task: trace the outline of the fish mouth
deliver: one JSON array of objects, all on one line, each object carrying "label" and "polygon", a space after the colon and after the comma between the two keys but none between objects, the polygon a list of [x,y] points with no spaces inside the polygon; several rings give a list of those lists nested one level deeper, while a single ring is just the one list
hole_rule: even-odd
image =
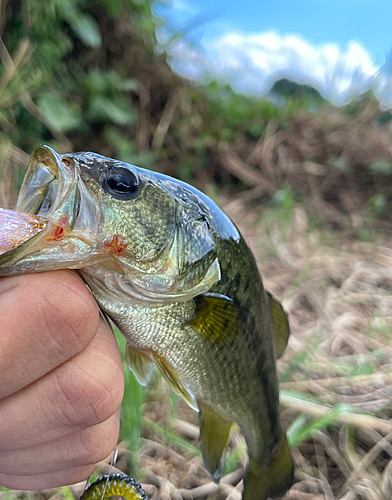
[{"label": "fish mouth", "polygon": [[[52,224],[61,226],[68,225],[72,228],[78,215],[80,203],[80,198],[77,185],[75,168],[71,168],[70,161],[63,158],[51,148],[47,146],[40,146],[34,150],[31,156],[26,174],[18,198],[16,208],[17,211],[24,212],[49,219]],[[64,206],[64,200],[67,206]]]},{"label": "fish mouth", "polygon": [[[12,273],[17,274],[19,269],[29,269],[33,267],[42,270],[58,268],[61,261],[61,267],[78,268],[80,263],[86,261],[96,243],[100,213],[97,199],[88,190],[81,176],[79,165],[71,156],[61,155],[48,146],[40,146],[33,151],[19,195],[16,206],[16,211],[35,216],[39,221],[43,221],[43,229],[18,245],[0,256],[1,276],[5,265],[9,268],[13,266]],[[26,268],[28,260],[35,263]]]},{"label": "fish mouth", "polygon": [[48,220],[52,228],[63,228],[67,234],[84,240],[91,243],[95,240],[100,219],[99,203],[97,199],[87,188],[83,180],[78,162],[70,155],[60,155],[48,146],[40,146],[33,151],[25,177],[17,200],[16,211],[25,212]]}]

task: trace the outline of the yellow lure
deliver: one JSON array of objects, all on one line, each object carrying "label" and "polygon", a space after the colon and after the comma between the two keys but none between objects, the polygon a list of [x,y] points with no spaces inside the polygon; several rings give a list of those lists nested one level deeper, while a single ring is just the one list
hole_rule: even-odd
[{"label": "yellow lure", "polygon": [[121,496],[128,500],[149,500],[146,494],[139,483],[138,483],[132,478],[128,476],[119,474],[113,474],[109,475],[105,475],[99,478],[93,483],[89,487],[83,494],[80,500],[104,500],[113,496]]}]

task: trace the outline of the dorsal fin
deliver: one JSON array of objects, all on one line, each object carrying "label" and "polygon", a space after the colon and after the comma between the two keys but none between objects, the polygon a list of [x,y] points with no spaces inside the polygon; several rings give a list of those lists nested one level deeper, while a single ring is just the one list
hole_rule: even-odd
[{"label": "dorsal fin", "polygon": [[275,299],[269,292],[267,292],[271,313],[274,328],[275,338],[275,342],[276,352],[277,358],[280,358],[283,354],[288,342],[290,333],[290,328],[287,314],[284,310],[280,302]]}]

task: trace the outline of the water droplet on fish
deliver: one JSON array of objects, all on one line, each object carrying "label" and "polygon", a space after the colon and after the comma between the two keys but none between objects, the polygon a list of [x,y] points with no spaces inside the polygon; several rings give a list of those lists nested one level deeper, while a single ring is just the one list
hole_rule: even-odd
[{"label": "water droplet on fish", "polygon": [[47,223],[46,219],[29,214],[0,208],[0,254],[2,254],[17,247],[31,238],[40,232],[46,227]]}]

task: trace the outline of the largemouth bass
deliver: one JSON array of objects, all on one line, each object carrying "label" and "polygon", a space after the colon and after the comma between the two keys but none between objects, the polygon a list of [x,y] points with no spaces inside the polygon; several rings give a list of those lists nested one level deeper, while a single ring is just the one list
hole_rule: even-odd
[{"label": "largemouth bass", "polygon": [[117,326],[128,341],[128,361],[140,383],[147,384],[154,363],[174,390],[199,412],[201,446],[205,466],[216,483],[220,479],[230,430],[234,421],[239,425],[246,439],[249,456],[249,464],[244,481],[243,500],[260,500],[284,494],[293,482],[293,460],[279,419],[279,396],[275,361],[283,352],[289,337],[289,324],[281,305],[265,291],[253,256],[234,224],[209,198],[189,185],[169,177],[93,153],[58,154],[47,146],[34,149],[15,209],[31,215],[41,224],[40,229],[20,244],[0,255],[0,276],[5,276],[67,268],[77,269],[93,294],[101,309]]}]

